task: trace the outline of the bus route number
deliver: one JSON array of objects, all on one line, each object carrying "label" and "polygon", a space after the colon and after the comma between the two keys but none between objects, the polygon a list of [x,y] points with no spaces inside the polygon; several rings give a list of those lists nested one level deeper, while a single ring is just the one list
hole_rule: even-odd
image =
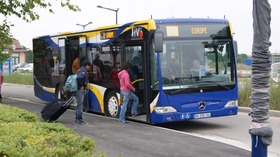
[{"label": "bus route number", "polygon": [[109,39],[116,38],[116,32],[114,31],[109,31],[105,32],[101,32],[101,39],[105,40],[103,39]]}]

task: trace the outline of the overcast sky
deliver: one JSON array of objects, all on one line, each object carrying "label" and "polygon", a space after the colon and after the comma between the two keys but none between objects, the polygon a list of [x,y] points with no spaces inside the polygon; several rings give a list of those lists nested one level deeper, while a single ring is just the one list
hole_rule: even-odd
[{"label": "overcast sky", "polygon": [[[128,0],[71,0],[73,4],[77,4],[81,9],[81,12],[74,12],[61,8],[56,1],[52,1],[57,4],[54,8],[55,14],[53,14],[40,10],[40,20],[31,23],[27,23],[11,16],[8,20],[16,26],[12,27],[11,32],[14,38],[18,39],[23,46],[32,49],[32,38],[38,36],[53,34],[60,32],[78,30],[83,29],[83,27],[75,25],[78,23],[83,25],[92,22],[93,24],[86,26],[86,29],[93,28],[100,26],[115,24],[116,18],[116,12],[95,7],[98,5],[109,8],[115,9],[119,8],[118,15],[118,23],[121,24],[128,22],[139,20],[143,20],[153,18],[182,18],[186,17],[199,18],[224,18],[224,16],[232,23],[234,35],[234,39],[237,40],[239,53],[245,53],[251,56],[253,34],[252,21],[252,8],[253,0],[140,0],[142,1]],[[269,0],[272,10],[271,16],[272,14],[271,28],[272,32],[270,40],[273,44],[270,48],[271,53],[280,53],[280,22],[279,18],[280,14],[280,0]],[[0,16],[0,21],[4,18]]]}]

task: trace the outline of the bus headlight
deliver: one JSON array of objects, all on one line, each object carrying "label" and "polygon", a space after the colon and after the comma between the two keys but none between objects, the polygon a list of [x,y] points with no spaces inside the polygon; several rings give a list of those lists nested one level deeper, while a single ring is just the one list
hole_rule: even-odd
[{"label": "bus headlight", "polygon": [[163,107],[155,107],[156,114],[157,113],[167,113],[176,112],[178,111],[174,108],[170,106],[165,106]]},{"label": "bus headlight", "polygon": [[238,101],[236,100],[232,100],[234,101],[230,101],[225,105],[225,109],[227,107],[237,107],[238,105]]}]

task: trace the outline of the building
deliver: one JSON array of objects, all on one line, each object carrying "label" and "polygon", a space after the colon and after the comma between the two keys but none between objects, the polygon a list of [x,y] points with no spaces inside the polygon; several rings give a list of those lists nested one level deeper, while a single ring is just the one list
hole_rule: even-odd
[{"label": "building", "polygon": [[5,60],[3,60],[0,64],[0,70],[5,74],[3,75],[7,75],[14,71],[14,65],[15,65],[27,62],[26,61],[27,55],[27,49],[21,46],[19,41],[17,39],[13,39],[12,50],[13,51],[5,50],[1,53],[10,53],[12,57]]},{"label": "building", "polygon": [[13,39],[13,51],[11,53],[11,60],[13,65],[19,64],[20,63],[24,63],[26,62],[27,50],[27,49],[22,47],[20,44],[20,43],[17,39]]},{"label": "building", "polygon": [[279,82],[280,80],[280,54],[278,53],[271,53],[272,58],[271,73],[271,77],[274,82]]},{"label": "building", "polygon": [[272,64],[275,63],[276,63],[280,62],[280,54],[278,53],[271,53],[272,59]]}]

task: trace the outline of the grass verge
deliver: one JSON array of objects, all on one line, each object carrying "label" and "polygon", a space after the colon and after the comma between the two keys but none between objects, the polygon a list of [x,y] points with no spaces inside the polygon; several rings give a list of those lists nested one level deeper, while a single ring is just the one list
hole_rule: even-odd
[{"label": "grass verge", "polygon": [[34,73],[26,72],[25,73],[16,71],[17,72],[10,73],[10,74],[5,76],[4,82],[7,83],[21,84],[28,85],[34,85],[33,74]]}]

